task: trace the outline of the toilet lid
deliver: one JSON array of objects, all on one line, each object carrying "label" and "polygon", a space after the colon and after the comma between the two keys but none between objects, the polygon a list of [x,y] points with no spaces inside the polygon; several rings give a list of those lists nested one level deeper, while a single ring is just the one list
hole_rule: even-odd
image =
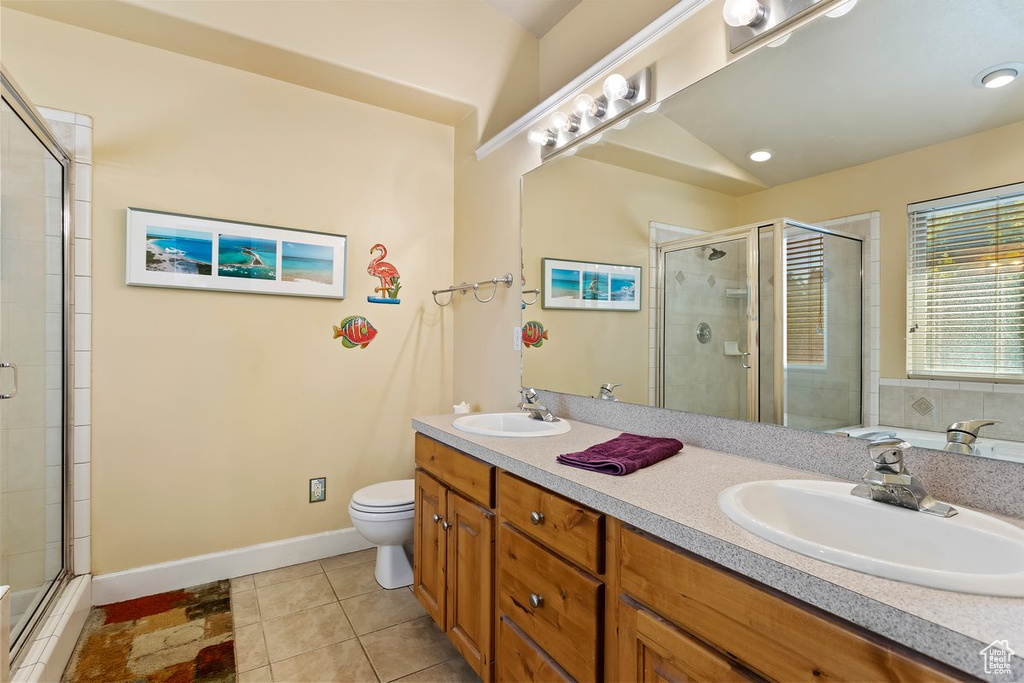
[{"label": "toilet lid", "polygon": [[382,482],[360,489],[353,494],[352,503],[360,508],[385,508],[406,507],[413,504],[415,499],[415,487],[413,479]]}]

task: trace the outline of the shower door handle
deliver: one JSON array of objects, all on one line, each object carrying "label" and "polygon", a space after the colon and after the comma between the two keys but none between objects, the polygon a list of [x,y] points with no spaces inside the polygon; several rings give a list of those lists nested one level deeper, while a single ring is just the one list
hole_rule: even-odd
[{"label": "shower door handle", "polygon": [[13,398],[17,395],[18,383],[18,370],[16,365],[12,363],[0,362],[0,369],[7,368],[12,368],[14,375],[14,381],[12,390],[10,394],[0,393],[0,400],[9,399]]},{"label": "shower door handle", "polygon": [[741,366],[745,369],[752,369],[752,366],[748,365],[745,357],[751,356],[750,352],[744,352],[740,354],[742,359],[741,362]]}]

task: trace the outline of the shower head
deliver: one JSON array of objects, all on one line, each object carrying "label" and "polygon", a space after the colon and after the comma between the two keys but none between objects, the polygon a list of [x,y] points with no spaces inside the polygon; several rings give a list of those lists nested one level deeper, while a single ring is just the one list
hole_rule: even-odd
[{"label": "shower head", "polygon": [[717,260],[725,256],[727,252],[714,247],[712,247],[711,252],[707,257],[709,261]]}]

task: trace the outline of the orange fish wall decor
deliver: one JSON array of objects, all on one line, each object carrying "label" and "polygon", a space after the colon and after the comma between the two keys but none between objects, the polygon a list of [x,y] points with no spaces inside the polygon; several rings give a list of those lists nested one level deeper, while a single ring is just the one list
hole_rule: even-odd
[{"label": "orange fish wall decor", "polygon": [[529,321],[522,326],[522,341],[524,346],[529,347],[538,348],[542,346],[544,340],[548,339],[548,332],[540,322],[536,321]]},{"label": "orange fish wall decor", "polygon": [[346,318],[338,325],[333,326],[334,334],[334,339],[341,338],[343,347],[350,349],[360,347],[365,349],[377,335],[378,331],[365,317],[353,315]]}]

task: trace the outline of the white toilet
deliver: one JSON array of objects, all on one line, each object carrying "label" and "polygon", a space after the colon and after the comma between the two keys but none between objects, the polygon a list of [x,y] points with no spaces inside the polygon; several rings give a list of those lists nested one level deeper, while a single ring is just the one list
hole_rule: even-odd
[{"label": "white toilet", "polygon": [[378,546],[375,574],[376,581],[384,588],[391,589],[412,585],[414,571],[402,545],[413,541],[415,488],[413,479],[382,482],[360,489],[354,493],[348,510],[355,528],[365,539]]}]

